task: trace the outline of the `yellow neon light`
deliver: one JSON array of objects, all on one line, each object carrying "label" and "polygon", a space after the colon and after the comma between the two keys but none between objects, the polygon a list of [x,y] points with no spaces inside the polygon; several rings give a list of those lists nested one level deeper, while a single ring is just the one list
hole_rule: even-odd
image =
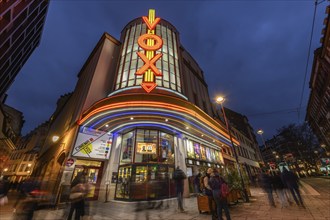
[{"label": "yellow neon light", "polygon": [[136,73],[136,75],[140,75],[144,74],[143,81],[141,85],[148,93],[154,89],[158,85],[154,82],[155,80],[155,76],[163,76],[155,66],[154,63],[160,58],[162,54],[157,54],[155,57],[155,51],[162,47],[162,40],[159,36],[155,35],[155,26],[159,23],[160,19],[155,17],[155,9],[149,9],[148,17],[143,16],[142,19],[146,24],[148,28],[147,33],[140,36],[138,40],[139,46],[145,50],[145,59],[142,53],[138,52],[138,56],[145,62],[145,65],[139,69]]}]

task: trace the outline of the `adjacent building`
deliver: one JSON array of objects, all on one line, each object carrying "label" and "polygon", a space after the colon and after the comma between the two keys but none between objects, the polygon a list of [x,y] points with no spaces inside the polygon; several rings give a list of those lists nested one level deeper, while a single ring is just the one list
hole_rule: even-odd
[{"label": "adjacent building", "polygon": [[9,181],[19,183],[26,179],[31,175],[35,165],[36,159],[37,161],[38,154],[44,142],[46,135],[48,131],[48,122],[45,122],[23,137],[19,137],[15,144],[15,149],[11,150],[10,157],[7,163],[7,169],[2,175],[9,176]]},{"label": "adjacent building", "polygon": [[314,51],[314,59],[310,81],[309,85],[311,90],[307,108],[306,119],[316,135],[321,145],[325,147],[329,152],[330,148],[330,4],[326,9],[327,16],[324,20],[325,27],[322,31],[323,36],[321,39],[321,47]]},{"label": "adjacent building", "polygon": [[0,3],[0,74],[0,102],[3,102],[5,94],[14,80],[19,71],[37,46],[39,45],[49,3],[49,0],[31,0],[27,1],[17,0],[2,0]]},{"label": "adjacent building", "polygon": [[260,173],[260,165],[263,161],[258,144],[255,133],[246,116],[232,110],[228,108],[224,108],[225,113],[228,121],[231,125],[231,132],[236,139],[240,142],[240,145],[236,147],[236,151],[238,156],[238,160],[241,166],[249,177],[251,179],[259,173]]},{"label": "adjacent building", "polygon": [[9,164],[8,164],[11,153],[15,149],[15,145],[21,134],[21,130],[24,123],[23,117],[23,113],[9,106],[0,103],[0,176],[4,175],[10,168]]}]

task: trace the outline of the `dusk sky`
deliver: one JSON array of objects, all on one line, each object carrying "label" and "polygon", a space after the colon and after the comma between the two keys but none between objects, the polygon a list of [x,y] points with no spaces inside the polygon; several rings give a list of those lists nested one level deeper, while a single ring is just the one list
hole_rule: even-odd
[{"label": "dusk sky", "polygon": [[308,85],[311,72],[314,50],[320,46],[321,31],[324,26],[323,21],[326,16],[325,9],[329,2],[322,2],[317,7],[316,17],[308,69],[299,121],[297,111],[300,105],[313,18],[314,0],[302,1],[157,1],[74,1],[63,1],[55,0],[50,3],[40,44],[19,73],[8,92],[7,104],[23,112],[25,121],[22,134],[24,135],[49,118],[55,109],[57,100],[60,96],[73,90],[77,81],[77,75],[103,33],[106,32],[118,39],[123,28],[130,21],[138,17],[147,16],[149,7],[156,9],[156,16],[168,21],[176,27],[179,32],[182,45],[192,55],[204,72],[211,100],[220,94],[227,96],[225,106],[248,117],[250,123],[255,130],[262,128],[266,139],[275,135],[278,128],[293,123],[302,123],[305,118],[307,104],[310,90]]}]

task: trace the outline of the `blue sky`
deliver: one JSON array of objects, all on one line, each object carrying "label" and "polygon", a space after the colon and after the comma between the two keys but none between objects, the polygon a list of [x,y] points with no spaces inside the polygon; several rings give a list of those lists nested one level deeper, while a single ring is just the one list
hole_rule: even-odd
[{"label": "blue sky", "polygon": [[74,1],[66,1],[54,0],[50,3],[41,41],[41,43],[24,66],[8,92],[7,104],[23,112],[26,121],[22,133],[25,134],[49,118],[56,106],[57,99],[62,95],[73,90],[77,80],[77,75],[92,50],[105,31],[119,40],[122,29],[127,23],[137,17],[147,15],[149,7],[156,9],[156,16],[169,21],[178,29],[182,45],[195,59],[204,72],[211,99],[220,94],[227,96],[225,106],[247,116],[255,130],[262,128],[266,139],[275,135],[277,129],[290,123],[304,122],[309,92],[309,79],[311,71],[314,50],[321,46],[320,41],[327,2],[319,3],[317,10],[308,70],[299,121],[296,109],[300,106],[300,99],[302,91],[314,10],[314,1],[189,1]]}]

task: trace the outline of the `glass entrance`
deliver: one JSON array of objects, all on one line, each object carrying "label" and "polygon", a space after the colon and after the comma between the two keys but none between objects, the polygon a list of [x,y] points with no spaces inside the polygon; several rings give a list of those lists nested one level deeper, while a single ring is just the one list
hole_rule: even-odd
[{"label": "glass entrance", "polygon": [[92,200],[96,200],[98,199],[98,195],[102,174],[102,170],[103,162],[96,161],[78,160],[77,159],[76,164],[74,171],[72,180],[76,177],[78,173],[83,171],[84,167],[87,169],[87,178],[88,182],[90,185],[90,190],[87,196],[87,199]]},{"label": "glass entrance", "polygon": [[[116,191],[116,199],[142,200],[163,199],[169,198],[175,196],[175,185],[174,181],[172,177],[174,171],[174,167],[166,165],[161,165],[157,164],[153,165],[148,164],[142,165],[136,165],[121,167],[119,169],[118,179]],[[126,170],[126,173],[123,171]]]}]

